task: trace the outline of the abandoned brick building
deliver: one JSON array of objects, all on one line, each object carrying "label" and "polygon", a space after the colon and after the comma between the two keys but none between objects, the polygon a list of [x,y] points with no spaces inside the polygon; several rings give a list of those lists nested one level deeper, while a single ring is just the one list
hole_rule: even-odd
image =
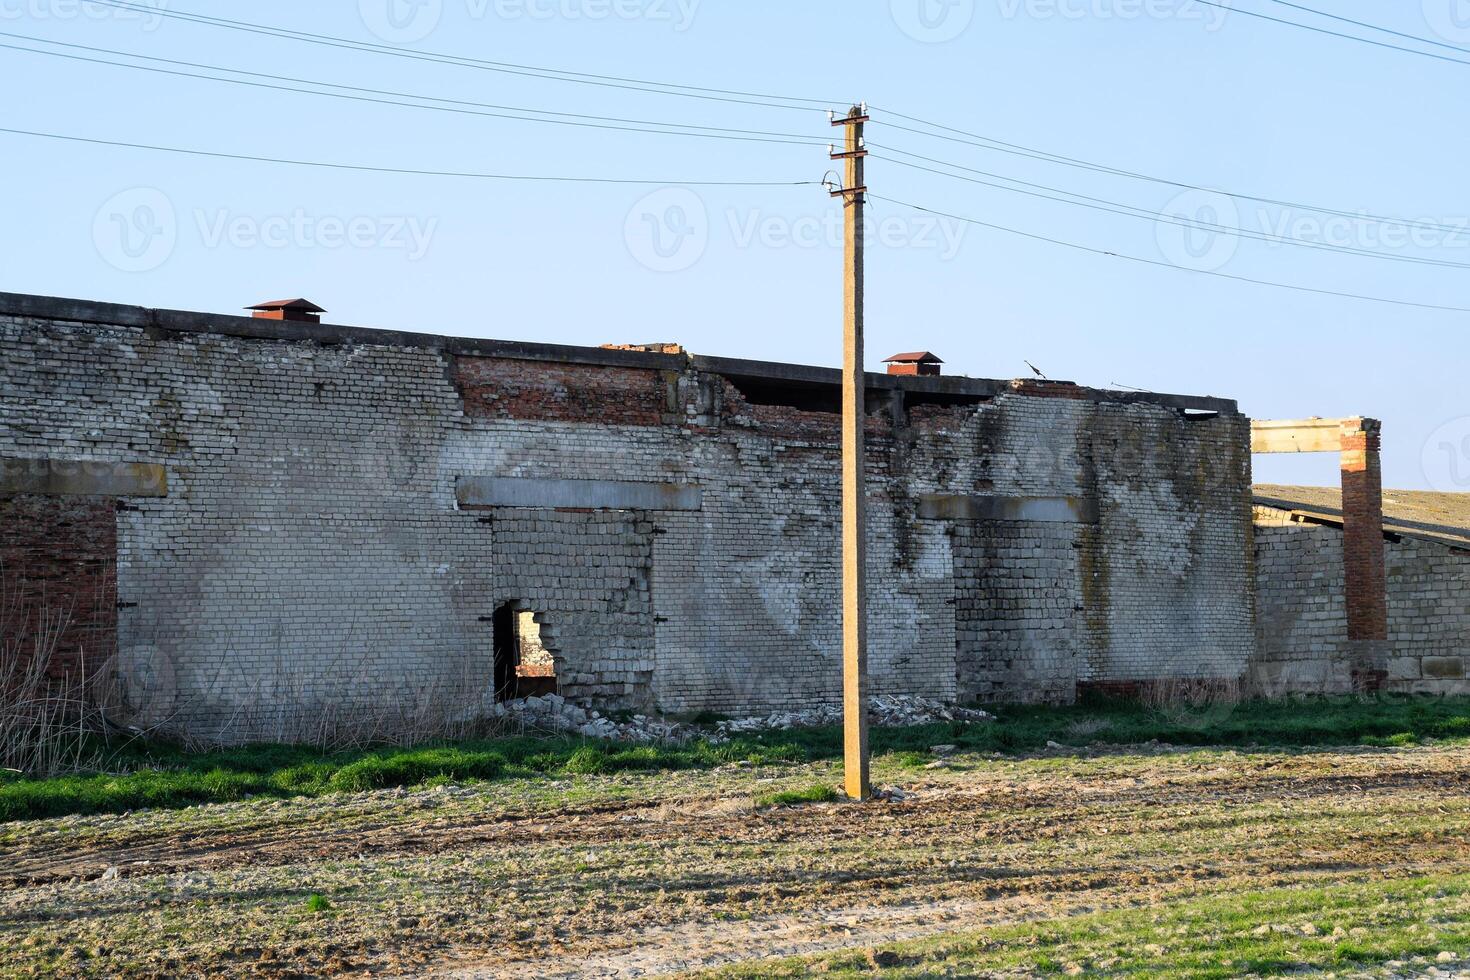
[{"label": "abandoned brick building", "polygon": [[[65,614],[52,654],[61,669],[84,658],[107,678],[109,710],[120,724],[165,725],[210,738],[286,737],[324,712],[434,703],[470,710],[496,696],[552,689],[589,705],[736,714],[839,700],[838,375],[829,369],[691,355],[672,345],[584,348],[326,326],[303,300],[266,304],[244,318],[0,293],[0,575],[13,605]],[[984,380],[942,375],[930,353],[868,378],[870,664],[873,690],[963,701],[1070,701],[1081,688],[1128,686],[1160,678],[1241,679],[1258,654],[1252,562],[1251,424],[1228,399],[1096,390],[1062,382]]]}]

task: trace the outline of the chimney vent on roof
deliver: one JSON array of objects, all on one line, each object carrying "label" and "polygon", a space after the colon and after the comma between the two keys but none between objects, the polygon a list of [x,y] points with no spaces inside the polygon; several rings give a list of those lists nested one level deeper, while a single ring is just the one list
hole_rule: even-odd
[{"label": "chimney vent on roof", "polygon": [[899,353],[884,360],[888,366],[887,371],[888,375],[911,376],[937,376],[941,374],[942,360],[931,352],[925,351]]},{"label": "chimney vent on roof", "polygon": [[320,323],[320,315],[328,311],[302,298],[289,299],[270,301],[245,308],[253,311],[254,318],[310,323]]}]

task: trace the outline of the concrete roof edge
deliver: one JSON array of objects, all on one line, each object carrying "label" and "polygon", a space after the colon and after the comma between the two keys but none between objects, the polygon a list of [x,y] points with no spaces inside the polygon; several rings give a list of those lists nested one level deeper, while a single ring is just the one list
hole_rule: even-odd
[{"label": "concrete roof edge", "polygon": [[[325,345],[358,344],[426,349],[450,354],[679,371],[690,365],[710,373],[804,384],[838,384],[841,372],[833,368],[715,356],[666,354],[592,347],[464,337],[329,324],[264,319],[246,316],[160,309],[103,302],[5,292],[0,292],[0,315],[25,317],[274,341],[314,342]],[[989,397],[1011,390],[1009,381],[951,376],[926,377],[895,376],[868,372],[867,379],[871,389]],[[1152,392],[1127,392],[1088,388],[1092,401],[1154,404],[1178,409],[1238,414],[1237,402],[1228,399]]]},{"label": "concrete roof edge", "polygon": [[686,363],[685,356],[603,348],[463,337],[332,324],[265,319],[245,316],[158,309],[99,302],[0,292],[0,315],[8,315],[161,330],[193,334],[212,334],[249,339],[290,342],[312,342],[324,345],[358,344],[425,349],[460,355],[646,368],[660,370],[682,370]]},{"label": "concrete roof edge", "polygon": [[[755,378],[803,384],[835,385],[840,383],[840,370],[833,368],[694,354],[690,360],[697,369],[736,378]],[[955,375],[927,376],[892,375],[868,372],[866,384],[872,390],[901,390],[919,393],[991,397],[1012,391],[1010,380],[973,378]],[[1118,391],[1082,387],[1093,401],[1126,404],[1143,403],[1178,409],[1239,415],[1238,403],[1234,400],[1212,397],[1153,392]]]}]

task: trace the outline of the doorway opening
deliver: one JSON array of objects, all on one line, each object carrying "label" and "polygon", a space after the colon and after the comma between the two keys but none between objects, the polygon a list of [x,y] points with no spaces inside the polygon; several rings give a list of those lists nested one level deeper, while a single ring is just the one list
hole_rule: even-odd
[{"label": "doorway opening", "polygon": [[494,668],[494,685],[496,700],[503,701],[558,693],[554,656],[543,642],[541,628],[534,611],[523,608],[520,602],[509,602],[498,608],[493,618]]}]

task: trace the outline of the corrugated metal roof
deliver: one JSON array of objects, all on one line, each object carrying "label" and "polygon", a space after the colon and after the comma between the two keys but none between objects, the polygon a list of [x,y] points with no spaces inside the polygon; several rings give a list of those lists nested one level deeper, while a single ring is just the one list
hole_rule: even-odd
[{"label": "corrugated metal roof", "polygon": [[883,363],[944,363],[939,357],[927,351],[899,353],[885,359]]},{"label": "corrugated metal roof", "polygon": [[[1383,494],[1384,531],[1406,537],[1435,541],[1459,548],[1470,549],[1470,493],[1454,493],[1426,491],[1385,490]],[[1312,522],[1342,526],[1341,488],[1273,485],[1256,485],[1253,489],[1255,505],[1294,513]]]}]

